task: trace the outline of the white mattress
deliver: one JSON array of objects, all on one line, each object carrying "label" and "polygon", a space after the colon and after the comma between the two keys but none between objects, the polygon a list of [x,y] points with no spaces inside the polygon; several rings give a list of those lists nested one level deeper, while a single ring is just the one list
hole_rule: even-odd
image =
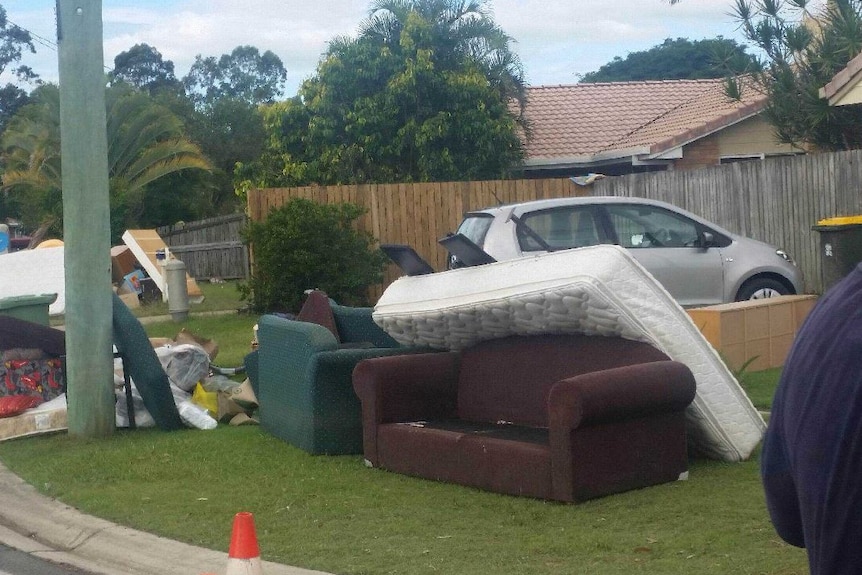
[{"label": "white mattress", "polygon": [[690,440],[697,451],[716,460],[739,461],[747,459],[762,438],[766,424],[725,364],[686,313],[660,284],[621,247],[602,245],[420,276],[401,277],[384,291],[373,312],[374,321],[395,339],[404,345],[424,345],[441,349],[460,349],[480,341],[517,334],[572,333],[621,337],[649,343],[690,368],[697,382],[697,396],[687,411]]},{"label": "white mattress", "polygon": [[0,255],[0,298],[16,296],[37,295],[55,293],[59,296],[49,307],[49,315],[56,315],[63,314],[65,310],[65,284],[64,247],[58,247],[24,250]]}]

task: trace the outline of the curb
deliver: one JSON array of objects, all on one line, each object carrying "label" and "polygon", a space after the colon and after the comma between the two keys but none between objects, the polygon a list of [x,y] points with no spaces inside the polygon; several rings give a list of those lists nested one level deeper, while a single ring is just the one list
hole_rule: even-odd
[{"label": "curb", "polygon": [[[72,566],[97,575],[195,575],[208,572],[222,573],[227,563],[227,553],[197,547],[118,525],[111,522],[84,514],[70,506],[43,495],[0,463],[0,482],[4,487],[0,492],[0,542],[44,560]],[[322,572],[263,561],[264,572],[268,575],[328,575]]]}]

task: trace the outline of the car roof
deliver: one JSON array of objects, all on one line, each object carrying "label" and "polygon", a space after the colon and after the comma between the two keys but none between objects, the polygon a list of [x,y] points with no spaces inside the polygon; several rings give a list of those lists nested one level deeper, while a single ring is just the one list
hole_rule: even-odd
[{"label": "car roof", "polygon": [[510,212],[514,207],[518,213],[533,211],[549,208],[568,205],[601,204],[612,204],[619,203],[653,205],[664,207],[679,212],[680,208],[662,201],[644,198],[616,196],[577,196],[575,197],[567,197],[536,200],[498,205],[476,210],[471,210],[470,213],[493,213],[501,211]]},{"label": "car roof", "polygon": [[732,238],[737,238],[738,235],[723,228],[717,224],[670,203],[648,198],[620,196],[578,196],[536,200],[524,202],[504,204],[477,210],[471,210],[464,217],[476,216],[484,214],[498,217],[504,214],[514,213],[515,215],[520,216],[528,212],[564,206],[584,205],[637,204],[661,207],[688,217],[698,222]]}]

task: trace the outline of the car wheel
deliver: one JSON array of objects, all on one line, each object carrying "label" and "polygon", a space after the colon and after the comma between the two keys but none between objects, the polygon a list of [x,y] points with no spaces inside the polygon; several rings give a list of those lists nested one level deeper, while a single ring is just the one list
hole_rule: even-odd
[{"label": "car wheel", "polygon": [[777,280],[770,278],[754,278],[749,280],[742,286],[737,294],[736,301],[742,301],[754,299],[762,299],[790,294],[790,292],[784,284]]}]

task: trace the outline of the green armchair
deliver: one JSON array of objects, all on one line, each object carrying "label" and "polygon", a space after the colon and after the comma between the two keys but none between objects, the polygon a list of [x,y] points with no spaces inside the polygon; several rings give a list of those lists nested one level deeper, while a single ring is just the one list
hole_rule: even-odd
[{"label": "green armchair", "polygon": [[330,303],[336,330],[316,323],[288,319],[274,315],[263,315],[258,323],[258,349],[245,362],[251,367],[258,400],[260,423],[266,431],[312,454],[358,454],[363,453],[361,405],[352,387],[352,372],[358,362],[367,358],[425,351],[421,349],[402,347],[372,321],[370,308],[352,308]]}]

